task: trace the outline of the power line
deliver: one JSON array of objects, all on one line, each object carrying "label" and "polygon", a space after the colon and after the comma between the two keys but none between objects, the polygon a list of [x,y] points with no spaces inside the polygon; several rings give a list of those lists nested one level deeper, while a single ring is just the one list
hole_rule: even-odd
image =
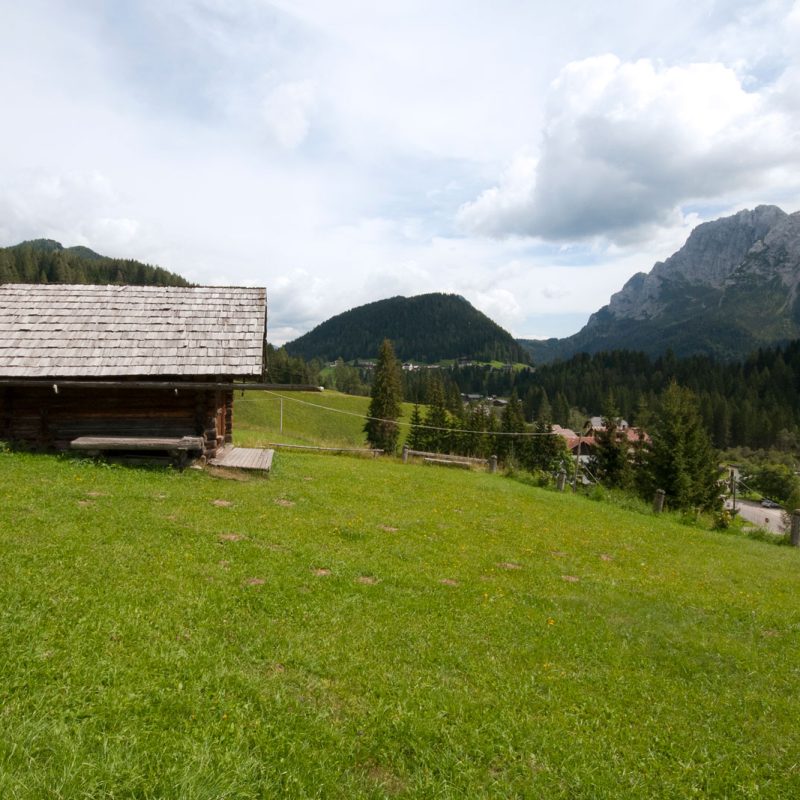
[{"label": "power line", "polygon": [[447,432],[456,432],[484,434],[496,436],[532,437],[543,436],[556,436],[561,435],[554,431],[544,432],[518,432],[490,431],[474,431],[432,426],[421,424],[414,426],[409,422],[374,417],[305,401],[298,398],[285,396],[265,389],[264,393],[292,402],[318,409],[354,417],[363,420],[391,423],[404,427],[416,427],[420,429]]}]

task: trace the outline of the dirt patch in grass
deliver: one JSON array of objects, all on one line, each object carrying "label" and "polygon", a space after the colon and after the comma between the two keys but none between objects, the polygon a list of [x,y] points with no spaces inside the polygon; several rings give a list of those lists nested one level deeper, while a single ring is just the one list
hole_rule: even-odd
[{"label": "dirt patch in grass", "polygon": [[566,557],[567,555],[568,554],[562,551],[551,551],[551,556],[555,558],[559,558]]},{"label": "dirt patch in grass", "polygon": [[580,578],[576,576],[570,575],[562,575],[561,577],[563,581],[572,583],[576,583],[579,582]]},{"label": "dirt patch in grass", "polygon": [[230,507],[234,504],[230,501],[222,499],[216,499],[211,502],[211,504],[216,507]]},{"label": "dirt patch in grass", "polygon": [[386,796],[395,796],[403,793],[406,789],[406,782],[388,768],[374,763],[369,763],[364,766],[366,776],[370,781],[379,786]]},{"label": "dirt patch in grass", "polygon": [[243,482],[247,482],[251,480],[251,476],[241,470],[227,468],[223,468],[211,466],[207,466],[204,471],[212,477],[227,480]]},{"label": "dirt patch in grass", "polygon": [[601,553],[599,557],[602,561],[606,562],[610,562],[614,561],[614,557],[610,555],[605,553]]},{"label": "dirt patch in grass", "polygon": [[360,575],[356,580],[357,583],[367,585],[376,585],[379,581],[376,577],[372,576],[364,575]]},{"label": "dirt patch in grass", "polygon": [[331,575],[331,570],[328,568],[317,567],[312,569],[312,574],[318,577],[322,577]]},{"label": "dirt patch in grass", "polygon": [[282,507],[292,507],[296,504],[294,502],[288,499],[284,498],[278,498],[274,500],[275,504]]},{"label": "dirt patch in grass", "polygon": [[399,529],[397,527],[386,525],[378,525],[378,529],[383,531],[386,532],[395,533],[393,532],[398,532]]},{"label": "dirt patch in grass", "polygon": [[87,491],[85,496],[92,498],[96,498],[100,497],[107,496],[106,493],[99,491]]},{"label": "dirt patch in grass", "polygon": [[459,586],[459,582],[453,579],[446,578],[439,581],[442,585],[448,586],[455,587]]},{"label": "dirt patch in grass", "polygon": [[496,565],[500,568],[506,570],[518,570],[522,569],[522,565],[515,562],[501,562]]},{"label": "dirt patch in grass", "polygon": [[226,560],[222,560],[218,562],[221,569],[228,570],[230,565],[230,561]]},{"label": "dirt patch in grass", "polygon": [[94,506],[94,502],[90,500],[79,500],[77,503],[78,506],[82,508],[86,508]]},{"label": "dirt patch in grass", "polygon": [[246,586],[260,586],[265,584],[266,580],[262,578],[256,577],[247,578],[244,582]]},{"label": "dirt patch in grass", "polygon": [[246,536],[236,533],[223,533],[218,536],[218,540],[220,543],[227,542],[236,542],[246,540]]}]

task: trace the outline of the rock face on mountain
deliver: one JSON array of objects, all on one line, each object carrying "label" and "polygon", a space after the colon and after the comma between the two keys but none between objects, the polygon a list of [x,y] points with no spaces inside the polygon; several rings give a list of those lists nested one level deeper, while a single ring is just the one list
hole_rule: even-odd
[{"label": "rock face on mountain", "polygon": [[743,357],[758,347],[800,337],[800,212],[789,214],[774,206],[762,206],[697,226],[681,249],[665,261],[656,263],[650,273],[637,273],[610,300],[609,304],[591,316],[586,326],[572,337],[542,341],[526,340],[522,342],[538,363],[578,353],[617,349],[642,350],[654,356],[670,348],[678,355],[704,353],[727,359]]}]

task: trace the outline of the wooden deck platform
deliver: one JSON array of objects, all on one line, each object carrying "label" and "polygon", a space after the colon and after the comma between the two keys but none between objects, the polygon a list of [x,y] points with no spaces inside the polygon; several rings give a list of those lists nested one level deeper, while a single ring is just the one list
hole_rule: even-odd
[{"label": "wooden deck platform", "polygon": [[269,472],[271,468],[274,453],[273,449],[249,448],[228,446],[215,458],[210,460],[209,464],[216,467],[231,468]]}]

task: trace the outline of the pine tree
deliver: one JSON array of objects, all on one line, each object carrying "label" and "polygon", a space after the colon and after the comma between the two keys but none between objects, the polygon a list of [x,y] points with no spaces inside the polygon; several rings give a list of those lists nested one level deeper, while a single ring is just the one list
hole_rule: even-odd
[{"label": "pine tree", "polygon": [[498,450],[497,454],[500,460],[510,465],[514,462],[525,462],[524,443],[524,438],[508,434],[522,433],[525,429],[524,413],[522,404],[518,397],[516,390],[513,390],[508,402],[504,408],[501,418],[501,430],[505,435],[498,438]]},{"label": "pine tree", "polygon": [[712,509],[719,505],[719,489],[717,485],[717,460],[708,435],[702,425],[694,394],[673,381],[664,393],[651,432],[652,441],[647,451],[646,461],[650,479],[650,489],[664,489],[669,504],[677,508],[689,508]]},{"label": "pine tree", "polygon": [[471,408],[466,416],[465,423],[465,432],[462,436],[463,447],[465,455],[476,457],[486,457],[489,455],[488,450],[488,443],[485,434],[487,422],[487,412],[485,407],[481,404],[477,404]]},{"label": "pine tree", "polygon": [[530,471],[539,470],[547,472],[554,472],[568,463],[569,459],[565,441],[561,436],[553,434],[551,420],[548,415],[549,411],[549,404],[542,404],[539,414],[534,424],[534,432],[538,435],[531,437],[527,454],[527,464]]},{"label": "pine tree", "polygon": [[429,427],[425,432],[425,449],[434,452],[446,452],[448,444],[448,419],[445,404],[445,397],[442,379],[438,372],[433,371],[428,385],[428,407],[425,419],[425,425]]},{"label": "pine tree", "polygon": [[415,404],[413,408],[410,420],[410,428],[407,440],[407,445],[409,449],[418,451],[423,449],[424,445],[424,433],[420,426],[422,425],[422,420],[419,405]]},{"label": "pine tree", "polygon": [[615,404],[613,396],[609,394],[604,405],[603,416],[603,428],[598,431],[595,436],[595,450],[590,463],[590,469],[598,481],[607,486],[623,488],[629,487],[632,479],[629,457],[629,449],[627,437],[618,428],[619,411]]},{"label": "pine tree", "polygon": [[570,410],[569,404],[564,394],[559,391],[556,395],[552,408],[552,421],[562,426],[568,426]]},{"label": "pine tree", "polygon": [[398,363],[391,343],[387,338],[381,345],[375,371],[368,414],[370,418],[363,427],[371,447],[383,450],[388,453],[395,453],[399,434],[397,420],[401,411],[401,384]]}]

